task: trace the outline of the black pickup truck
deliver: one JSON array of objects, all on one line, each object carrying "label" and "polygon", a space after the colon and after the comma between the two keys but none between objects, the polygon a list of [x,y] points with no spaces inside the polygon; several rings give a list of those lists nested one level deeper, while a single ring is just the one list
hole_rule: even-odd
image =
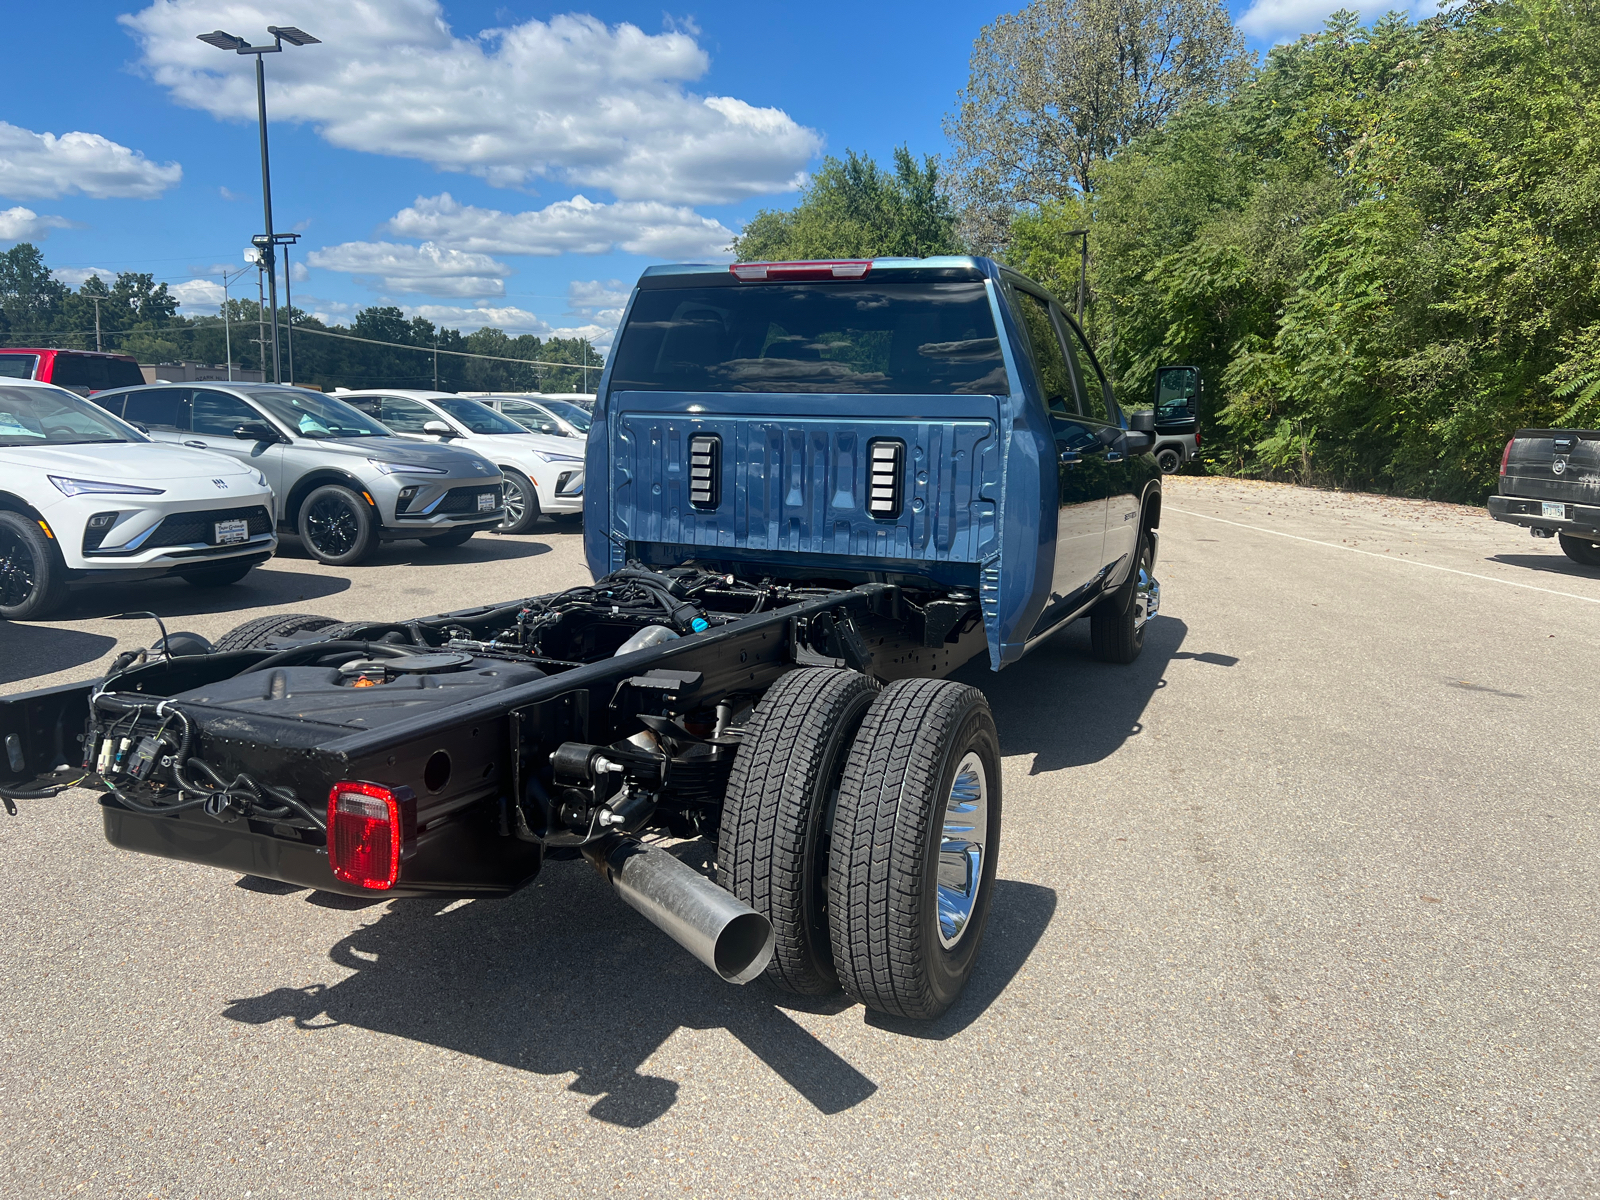
[{"label": "black pickup truck", "polygon": [[1585,566],[1600,567],[1600,431],[1559,429],[1521,429],[1507,443],[1501,460],[1498,493],[1488,499],[1488,511],[1494,519],[1529,528],[1535,538],[1558,538],[1561,549],[1570,559]]},{"label": "black pickup truck", "polygon": [[[210,643],[174,634],[148,652],[124,652],[106,678],[0,699],[0,796],[10,804],[94,786],[108,840],[126,849],[358,896],[504,896],[529,883],[545,859],[582,855],[636,908],[728,981],[766,978],[799,994],[839,989],[883,1013],[932,1019],[952,1004],[974,967],[994,887],[1002,812],[999,738],[983,693],[943,677],[979,654],[997,671],[1082,616],[1101,661],[1132,663],[1160,602],[1154,573],[1161,497],[1150,412],[1123,416],[1079,328],[1046,291],[987,259],[937,259],[650,268],[632,296],[601,384],[587,448],[586,550],[594,585],[400,621],[268,616]],[[669,852],[670,839],[705,839],[717,866],[715,883]]]}]

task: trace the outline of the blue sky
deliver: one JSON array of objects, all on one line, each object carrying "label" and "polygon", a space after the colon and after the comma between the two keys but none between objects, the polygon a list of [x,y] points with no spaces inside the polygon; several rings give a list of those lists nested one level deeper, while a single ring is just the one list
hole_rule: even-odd
[{"label": "blue sky", "polygon": [[[295,304],[343,323],[368,304],[392,303],[451,327],[588,335],[605,347],[624,291],[648,262],[709,258],[760,207],[789,205],[800,174],[847,147],[884,159],[902,141],[919,154],[945,151],[941,122],[965,80],[969,48],[981,26],[1016,3],[702,3],[681,14],[634,2],[576,8],[431,0],[165,0],[143,5],[92,3],[30,4],[11,10],[8,66],[0,95],[0,245],[31,239],[70,283],[91,270],[146,270],[170,284],[191,314],[217,311],[218,270],[243,266],[243,250],[262,224],[252,59],[225,54],[193,39],[216,27],[263,42],[267,24],[299,25],[325,42],[267,57],[275,225],[304,234],[295,256]],[[1234,9],[1257,49],[1318,26],[1337,4],[1323,0],[1252,0]],[[237,285],[254,295],[253,271]]]}]

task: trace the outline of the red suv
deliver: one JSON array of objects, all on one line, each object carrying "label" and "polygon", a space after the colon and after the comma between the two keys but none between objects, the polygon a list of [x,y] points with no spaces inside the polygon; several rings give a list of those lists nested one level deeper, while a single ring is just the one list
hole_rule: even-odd
[{"label": "red suv", "polygon": [[122,354],[60,349],[4,348],[0,352],[0,378],[33,379],[51,383],[83,395],[107,389],[144,384],[145,380],[135,357]]}]

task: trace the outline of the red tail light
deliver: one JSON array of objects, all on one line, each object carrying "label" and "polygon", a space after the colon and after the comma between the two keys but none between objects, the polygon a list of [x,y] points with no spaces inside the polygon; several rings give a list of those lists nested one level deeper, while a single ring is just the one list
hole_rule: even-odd
[{"label": "red tail light", "polygon": [[873,266],[870,260],[815,260],[775,263],[738,263],[730,265],[730,271],[742,281],[832,279],[858,279],[864,277]]},{"label": "red tail light", "polygon": [[408,787],[390,788],[363,782],[339,782],[330,790],[328,809],[328,853],[333,874],[341,881],[376,890],[391,888],[398,879],[402,849],[408,833],[415,833],[415,798]]},{"label": "red tail light", "polygon": [[1499,473],[1503,476],[1507,473],[1509,456],[1511,451],[1512,445],[1515,440],[1514,438],[1507,441],[1502,456]]}]

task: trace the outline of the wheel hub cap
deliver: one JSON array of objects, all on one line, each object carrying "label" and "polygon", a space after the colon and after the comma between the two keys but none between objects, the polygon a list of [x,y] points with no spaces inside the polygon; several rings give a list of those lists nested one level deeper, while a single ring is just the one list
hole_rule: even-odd
[{"label": "wheel hub cap", "polygon": [[969,752],[961,759],[946,802],[939,854],[937,893],[940,942],[948,950],[961,940],[975,907],[982,879],[987,833],[987,780],[983,762],[976,752]]}]

